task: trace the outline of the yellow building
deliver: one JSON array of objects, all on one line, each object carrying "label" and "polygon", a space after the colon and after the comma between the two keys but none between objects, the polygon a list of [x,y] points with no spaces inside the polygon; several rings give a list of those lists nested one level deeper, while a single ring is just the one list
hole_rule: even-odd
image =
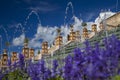
[{"label": "yellow building", "polygon": [[25,46],[22,51],[23,55],[24,55],[25,59],[29,59],[29,48],[25,48]]},{"label": "yellow building", "polygon": [[[118,26],[119,24],[120,26],[120,12],[117,12],[117,13],[106,19],[106,24],[108,27],[109,28],[112,27],[110,28],[114,28]],[[110,29],[108,29],[108,30],[109,30]]]},{"label": "yellow building", "polygon": [[83,37],[84,39],[88,39],[89,38],[88,33],[87,27],[86,29],[84,26],[83,31]]},{"label": "yellow building", "polygon": [[24,54],[25,59],[29,59],[29,51],[27,39],[25,39],[24,42],[24,46],[22,50],[23,56]]},{"label": "yellow building", "polygon": [[18,60],[17,52],[12,52],[11,61],[12,64]]},{"label": "yellow building", "polygon": [[100,30],[104,30],[105,28],[102,22],[101,24],[100,22],[99,26]]},{"label": "yellow building", "polygon": [[63,43],[63,37],[59,34],[61,34],[61,30],[59,29],[57,29],[57,33],[58,33],[57,37],[55,39],[55,46],[61,46]]},{"label": "yellow building", "polygon": [[98,25],[94,24],[90,27],[92,28],[92,32],[96,33],[97,31],[97,26]]},{"label": "yellow building", "polygon": [[68,41],[75,41],[76,39],[76,32],[74,32],[74,29],[72,28],[74,28],[72,24],[70,27],[70,35],[69,33],[67,39],[68,37]]},{"label": "yellow building", "polygon": [[63,42],[63,39],[61,35],[60,35],[56,37],[55,42],[55,46],[61,46]]},{"label": "yellow building", "polygon": [[3,55],[2,56],[1,63],[2,67],[7,67],[8,62],[8,58],[7,51],[5,48]]},{"label": "yellow building", "polygon": [[41,53],[44,54],[48,54],[48,42],[46,41],[42,43],[42,49]]},{"label": "yellow building", "polygon": [[34,56],[34,49],[30,48],[32,49],[29,49],[29,58],[33,58]]}]

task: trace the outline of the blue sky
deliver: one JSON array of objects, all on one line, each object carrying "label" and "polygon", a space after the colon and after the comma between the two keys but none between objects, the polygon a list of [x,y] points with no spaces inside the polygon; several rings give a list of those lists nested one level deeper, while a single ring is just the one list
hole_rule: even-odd
[{"label": "blue sky", "polygon": [[[25,35],[31,39],[32,40],[35,36],[36,33],[37,35],[38,25],[39,21],[37,16],[34,14],[31,15],[27,21],[26,25],[25,26],[26,19],[31,11],[34,10],[39,17],[42,25],[44,27],[59,27],[64,24],[64,20],[65,16],[67,16],[66,23],[71,23],[71,21],[70,20],[73,15],[73,14],[78,18],[83,20],[81,21],[88,22],[94,22],[94,21],[99,15],[101,11],[109,10],[110,8],[111,12],[118,12],[120,9],[120,1],[118,0],[118,2],[116,5],[116,1],[117,3],[117,0],[1,0],[0,3],[0,25],[1,26],[5,28],[4,30],[0,26],[0,35],[2,36],[2,48],[6,48],[5,47],[4,45],[7,40],[6,35],[7,35],[8,38],[10,43],[12,44],[14,38],[15,39],[16,37],[20,37],[20,36],[24,38],[24,36],[22,36],[22,31],[23,27],[26,32],[25,31]],[[73,8],[73,13],[72,15],[72,11],[71,6],[68,6],[69,8],[66,15],[65,13],[68,2],[72,2]],[[19,46],[17,46],[10,49],[13,50],[17,51],[18,48],[15,48]],[[19,25],[16,29],[16,27],[19,23],[22,24],[22,29]],[[37,40],[38,43],[41,43],[41,39]],[[6,29],[7,33],[8,34],[5,34],[5,29]],[[117,5],[118,5],[117,8],[116,10],[116,6]],[[39,34],[39,31],[38,32]]]}]

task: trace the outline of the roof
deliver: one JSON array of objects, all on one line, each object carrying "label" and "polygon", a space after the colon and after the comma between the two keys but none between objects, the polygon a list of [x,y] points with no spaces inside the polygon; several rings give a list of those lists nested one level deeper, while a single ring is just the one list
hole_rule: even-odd
[{"label": "roof", "polygon": [[[106,19],[106,25],[110,27],[115,27],[119,25],[120,25],[120,12],[117,13],[110,17]],[[101,23],[102,23],[102,22],[101,21]]]},{"label": "roof", "polygon": [[87,28],[84,27],[83,30],[83,32],[88,32]]}]

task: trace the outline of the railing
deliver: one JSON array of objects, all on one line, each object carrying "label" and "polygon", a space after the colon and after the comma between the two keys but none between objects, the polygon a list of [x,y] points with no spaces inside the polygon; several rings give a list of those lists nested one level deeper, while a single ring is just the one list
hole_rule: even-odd
[{"label": "railing", "polygon": [[[84,47],[83,43],[79,43],[73,42],[72,43],[66,46],[64,46],[60,47],[60,49],[56,51],[55,52],[53,56],[51,56],[48,58],[46,60],[48,63],[48,65],[51,60],[52,59],[64,59],[64,57],[65,57],[73,51],[77,46],[81,48],[83,51],[85,46]],[[90,39],[87,40],[89,41],[91,46],[94,47],[93,45],[97,42],[98,42],[101,47],[104,48],[104,45],[103,40],[105,36],[105,32],[104,31],[101,33],[99,33],[95,35],[95,36]],[[119,40],[120,38],[120,27],[118,27],[115,32],[114,30],[108,31],[108,35],[111,36],[112,34],[116,35]],[[49,62],[48,62],[48,61],[49,61]]]},{"label": "railing", "polygon": [[[59,59],[59,63],[62,64],[65,64],[63,63],[62,63],[62,59],[63,59],[69,54],[71,54],[71,51],[76,47],[77,47],[78,44],[79,48],[80,46],[83,51],[84,49],[83,43],[79,43],[73,42],[72,43],[66,46],[59,47],[61,48],[55,52],[56,55],[51,56],[47,57],[46,62],[49,64],[46,66],[51,67],[52,67],[51,64],[52,64],[52,60],[57,59]],[[91,44],[93,44],[98,41],[98,43],[99,41],[101,46],[104,44],[100,41],[105,37],[105,34],[103,33],[99,34],[97,34],[92,38],[88,40]],[[15,66],[13,65],[10,66],[8,70],[3,71],[0,75],[1,78],[3,76],[1,75],[5,75],[16,70],[17,69],[21,68],[20,67],[19,61],[15,63]],[[120,39],[120,28],[118,28],[114,34]],[[113,31],[108,31],[108,34],[111,35]],[[61,66],[63,65],[59,65]]]}]

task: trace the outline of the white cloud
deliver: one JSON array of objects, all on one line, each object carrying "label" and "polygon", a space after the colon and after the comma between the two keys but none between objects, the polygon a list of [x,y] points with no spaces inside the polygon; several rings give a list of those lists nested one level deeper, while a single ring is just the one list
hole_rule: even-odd
[{"label": "white cloud", "polygon": [[97,18],[95,19],[95,23],[99,23],[100,22],[104,19],[106,19],[115,14],[115,12],[107,11],[109,12],[101,12]]},{"label": "white cloud", "polygon": [[[56,26],[52,27],[54,26],[46,26],[38,25],[38,27],[36,33],[33,38],[29,41],[29,47],[36,48],[36,49],[40,49],[41,47],[41,43],[42,45],[41,39],[44,41],[48,41],[49,44],[52,44],[53,43],[55,38],[57,34],[57,33],[56,29],[60,27]],[[104,19],[104,15],[106,14],[106,18],[107,18],[113,15],[114,14],[116,13],[112,12],[108,11],[110,12],[105,12],[107,13],[103,12],[99,14],[99,16],[94,20],[96,21],[90,22],[85,22],[87,23],[87,27],[90,31],[91,30],[91,26],[94,22],[95,23],[98,25],[99,21]],[[75,16],[73,16],[74,22],[74,30],[80,30],[81,33],[82,31],[82,27],[81,25],[82,23],[84,21]],[[67,41],[67,34],[69,34],[70,28],[70,27],[66,25],[66,26],[61,25],[61,27],[60,25],[62,35],[65,43],[66,39]],[[13,40],[13,45],[16,46],[20,46],[21,45],[22,46],[24,41],[25,35],[23,34],[21,35],[19,35],[21,36],[14,39]]]},{"label": "white cloud", "polygon": [[46,41],[50,44],[52,44],[57,34],[56,29],[59,27],[54,26],[56,27],[47,27],[49,26],[45,27],[41,25],[38,25],[37,31],[33,38],[29,41],[29,47],[37,48],[41,48],[42,43],[41,40]]},{"label": "white cloud", "polygon": [[99,31],[99,27],[98,27],[100,22],[105,19],[106,19],[115,14],[115,12],[108,11],[106,12],[101,12],[97,18],[96,17],[95,22],[98,26],[97,27]]},{"label": "white cloud", "polygon": [[74,18],[74,26],[75,28],[73,29],[77,30],[81,30],[82,28],[81,24],[82,24],[83,21],[77,17],[76,16],[72,17]]},{"label": "white cloud", "polygon": [[90,30],[91,30],[91,25],[95,22],[87,22],[87,29]]},{"label": "white cloud", "polygon": [[86,20],[86,21],[90,21],[95,15],[97,13],[92,12],[91,13],[87,13]]},{"label": "white cloud", "polygon": [[25,36],[25,34],[21,34],[20,36],[13,39],[13,45],[16,46],[22,46],[24,42]]}]

